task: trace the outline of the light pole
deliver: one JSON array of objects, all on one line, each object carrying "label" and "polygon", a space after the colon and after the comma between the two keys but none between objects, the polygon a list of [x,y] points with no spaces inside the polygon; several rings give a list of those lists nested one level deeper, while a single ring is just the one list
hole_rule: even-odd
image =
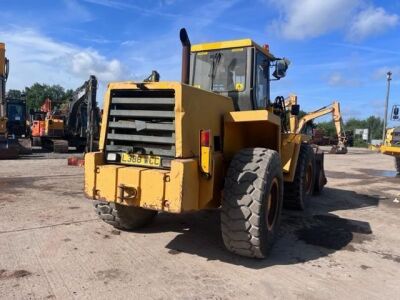
[{"label": "light pole", "polygon": [[387,89],[385,105],[384,120],[383,126],[382,143],[383,143],[385,139],[387,122],[387,113],[389,100],[390,88],[390,82],[392,78],[391,77],[392,74],[389,70],[387,73]]}]

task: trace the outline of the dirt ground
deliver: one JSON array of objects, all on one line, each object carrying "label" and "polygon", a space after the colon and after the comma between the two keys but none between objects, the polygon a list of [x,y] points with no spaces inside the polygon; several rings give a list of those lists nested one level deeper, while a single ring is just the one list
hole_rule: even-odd
[{"label": "dirt ground", "polygon": [[65,156],[39,154],[17,160],[0,161],[0,299],[249,299],[295,298],[309,299],[400,299],[400,202],[400,178],[395,175],[393,158],[359,149],[352,149],[347,155],[326,155],[326,172],[329,181],[322,195],[314,198],[308,210],[304,212],[284,211],[279,238],[269,258],[264,261],[242,258],[229,253],[224,249],[219,228],[219,214],[217,210],[178,215],[160,214],[152,225],[135,233],[116,230],[96,218],[91,202],[83,198],[83,168],[67,167]]}]

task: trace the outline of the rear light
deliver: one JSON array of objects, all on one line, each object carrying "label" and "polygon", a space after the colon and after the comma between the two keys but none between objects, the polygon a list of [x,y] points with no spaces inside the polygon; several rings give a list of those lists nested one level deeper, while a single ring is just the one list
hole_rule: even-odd
[{"label": "rear light", "polygon": [[204,147],[210,147],[210,130],[201,130],[200,133],[200,145]]},{"label": "rear light", "polygon": [[210,140],[211,132],[211,130],[200,130],[200,160],[199,160],[201,172],[208,178],[211,177],[212,163],[212,152]]}]

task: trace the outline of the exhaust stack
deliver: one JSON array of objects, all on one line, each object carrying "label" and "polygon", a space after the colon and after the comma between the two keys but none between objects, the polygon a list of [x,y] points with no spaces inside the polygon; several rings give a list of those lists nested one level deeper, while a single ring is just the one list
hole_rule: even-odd
[{"label": "exhaust stack", "polygon": [[180,29],[180,38],[182,45],[182,70],[181,79],[182,83],[187,84],[189,84],[190,68],[190,58],[191,46],[189,38],[187,32],[185,28]]}]

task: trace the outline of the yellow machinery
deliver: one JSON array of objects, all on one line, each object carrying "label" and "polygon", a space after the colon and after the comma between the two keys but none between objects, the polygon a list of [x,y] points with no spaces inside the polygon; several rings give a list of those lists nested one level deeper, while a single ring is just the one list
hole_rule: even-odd
[{"label": "yellow machinery", "polygon": [[272,56],[267,46],[261,47],[249,39],[202,44],[191,46],[186,31],[182,28],[180,36],[183,47],[182,56],[182,82],[126,82],[110,83],[104,98],[104,108],[99,145],[100,151],[85,154],[85,196],[93,201],[99,217],[116,228],[133,229],[146,225],[160,211],[178,213],[206,208],[221,208],[221,229],[224,242],[228,250],[243,256],[262,258],[267,255],[276,235],[280,220],[282,206],[303,210],[310,195],[321,190],[326,181],[323,169],[323,154],[309,145],[306,136],[292,130],[296,126],[299,109],[296,97],[290,107],[285,107],[285,99],[280,97],[270,100],[270,68],[274,67],[273,75],[277,80],[285,76],[289,61]]},{"label": "yellow machinery", "polygon": [[400,127],[396,127],[394,128],[390,128],[386,130],[386,136],[384,141],[380,148],[380,152],[384,154],[394,156],[395,160],[395,164],[397,172],[400,174]]},{"label": "yellow machinery", "polygon": [[24,98],[19,99],[9,98],[5,98],[5,85],[8,77],[9,69],[9,62],[5,55],[5,45],[0,42],[0,159],[8,159],[17,158],[21,154],[30,154],[32,151],[29,129],[26,118],[27,114],[26,107],[26,102]]},{"label": "yellow machinery", "polygon": [[343,129],[341,113],[340,112],[340,106],[339,102],[335,101],[331,105],[323,107],[317,110],[307,114],[300,119],[298,123],[298,126],[296,130],[297,133],[301,133],[304,129],[307,123],[308,122],[315,119],[330,113],[332,114],[332,118],[334,123],[338,140],[338,144],[331,147],[330,154],[347,154],[347,148],[346,144],[347,142],[346,135]]},{"label": "yellow machinery", "polygon": [[7,123],[7,113],[5,93],[6,89],[6,82],[8,77],[8,73],[9,67],[8,60],[5,56],[5,44],[0,42],[0,159],[8,159],[17,158],[19,153],[18,147],[16,143],[12,143],[8,136]]}]

